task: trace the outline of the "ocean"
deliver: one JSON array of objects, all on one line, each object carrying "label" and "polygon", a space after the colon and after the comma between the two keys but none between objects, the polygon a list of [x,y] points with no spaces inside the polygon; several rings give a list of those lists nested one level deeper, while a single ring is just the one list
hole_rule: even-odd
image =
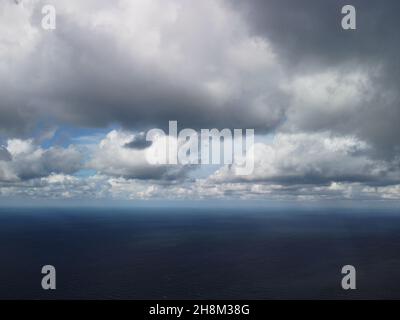
[{"label": "ocean", "polygon": [[[208,208],[179,208],[42,208],[28,209],[0,208],[0,299],[391,299],[400,298],[400,213],[394,210],[328,209]],[[41,287],[41,267],[52,264],[56,269],[57,290],[44,291]],[[352,264],[356,269],[357,290],[343,290],[341,286],[341,267]]]}]

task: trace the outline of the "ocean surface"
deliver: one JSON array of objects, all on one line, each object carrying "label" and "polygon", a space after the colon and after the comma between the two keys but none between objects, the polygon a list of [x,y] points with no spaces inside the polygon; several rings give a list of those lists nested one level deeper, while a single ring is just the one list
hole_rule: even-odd
[{"label": "ocean surface", "polygon": [[[400,299],[400,212],[394,210],[306,209],[265,209],[261,208],[243,209],[182,208],[88,209],[11,209],[1,208],[0,213],[0,299],[332,299]],[[355,266],[357,271],[357,290],[346,291],[341,288],[341,267],[349,264]],[[55,265],[57,272],[57,290],[45,292],[41,287],[42,265]]]}]

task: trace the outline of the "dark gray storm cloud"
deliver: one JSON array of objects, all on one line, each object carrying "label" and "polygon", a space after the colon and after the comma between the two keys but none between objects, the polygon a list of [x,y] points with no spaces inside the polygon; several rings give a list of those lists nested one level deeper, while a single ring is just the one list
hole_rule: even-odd
[{"label": "dark gray storm cloud", "polygon": [[[253,32],[259,35],[268,37],[276,45],[275,49],[286,59],[288,64],[300,66],[305,63],[307,68],[317,65],[325,67],[344,63],[350,65],[365,62],[377,62],[388,63],[392,62],[390,57],[394,58],[399,48],[399,42],[396,32],[400,26],[398,15],[400,8],[400,3],[394,0],[372,1],[354,0],[350,1],[342,0],[328,0],[324,1],[312,0],[295,1],[291,0],[251,0],[249,1],[232,1],[232,5],[244,15]],[[357,18],[357,27],[356,31],[343,30],[341,26],[341,20],[344,15],[341,12],[342,7],[350,4],[356,8]]]},{"label": "dark gray storm cloud", "polygon": [[[246,128],[257,128],[263,131],[274,129],[282,122],[287,104],[287,95],[277,84],[278,73],[271,62],[267,61],[268,48],[254,42],[242,31],[243,27],[235,13],[229,13],[221,3],[209,1],[199,4],[176,1],[156,3],[160,8],[144,3],[131,4],[121,1],[110,7],[102,2],[92,2],[88,5],[81,5],[76,2],[54,1],[57,12],[57,29],[48,33],[40,28],[41,10],[42,1],[35,1],[28,11],[3,4],[4,10],[12,11],[12,15],[19,17],[20,26],[15,29],[15,36],[24,39],[4,39],[3,44],[10,49],[6,56],[8,72],[12,73],[11,79],[5,72],[0,75],[6,84],[0,91],[2,98],[0,109],[3,115],[0,121],[2,131],[12,133],[29,130],[38,119],[84,126],[100,127],[117,122],[128,128],[166,127],[169,120],[176,120],[186,127],[201,128],[215,127]],[[8,45],[6,40],[23,42],[23,47]],[[210,16],[196,16],[200,10],[210,10]],[[226,14],[225,21],[218,18],[222,14]],[[135,20],[141,20],[141,24],[135,25]],[[260,62],[251,61],[260,56]],[[140,9],[144,15],[135,14]],[[232,17],[237,21],[228,21]]]},{"label": "dark gray storm cloud", "polygon": [[7,161],[7,162],[12,160],[12,156],[11,155],[5,147],[0,147],[0,161]]},{"label": "dark gray storm cloud", "polygon": [[[393,0],[376,1],[310,0],[295,1],[287,0],[250,0],[252,1],[231,2],[232,6],[241,11],[253,33],[271,40],[274,48],[284,60],[288,73],[312,74],[336,69],[343,74],[355,71],[363,72],[371,79],[363,94],[364,99],[355,104],[349,101],[346,108],[339,111],[322,112],[318,111],[312,116],[303,116],[300,122],[297,116],[290,124],[295,130],[318,131],[330,130],[339,134],[354,134],[374,144],[376,151],[375,156],[394,157],[398,156],[400,128],[398,121],[400,117],[400,97],[399,93],[400,73],[400,61],[398,57],[400,42],[397,32],[400,28],[400,2]],[[341,8],[348,4],[354,5],[357,13],[357,29],[349,31],[341,29]],[[289,117],[302,105],[288,110]]]},{"label": "dark gray storm cloud", "polygon": [[132,141],[126,144],[125,145],[126,148],[136,149],[139,150],[143,150],[151,146],[152,145],[152,141],[147,141],[146,139],[146,135],[143,133],[140,134],[135,136]]}]

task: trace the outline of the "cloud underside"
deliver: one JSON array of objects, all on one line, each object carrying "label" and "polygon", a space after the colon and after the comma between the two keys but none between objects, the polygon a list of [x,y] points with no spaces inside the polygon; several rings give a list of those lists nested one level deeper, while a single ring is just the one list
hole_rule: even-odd
[{"label": "cloud underside", "polygon": [[[399,60],[396,56],[400,46],[398,37],[400,2],[392,0],[378,2],[352,1],[357,10],[357,31],[345,31],[340,28],[340,9],[347,1],[292,0],[253,0],[240,2],[227,0],[183,1],[174,0],[62,1],[25,0],[19,4],[7,0],[0,2],[0,195],[6,197],[20,196],[51,198],[124,198],[128,199],[179,198],[311,199],[400,199],[400,125]],[[177,120],[181,128],[243,128],[255,128],[259,140],[254,147],[255,170],[250,176],[239,177],[234,174],[234,166],[217,168],[205,174],[200,167],[151,165],[146,161],[146,150],[157,147],[144,140],[143,132],[154,127],[166,129],[169,120]],[[53,130],[41,132],[43,139],[37,139],[38,132],[50,127],[85,128],[85,132],[116,125],[95,141],[78,144],[73,140],[63,145],[42,144],[54,136]],[[57,29],[50,32],[40,29],[41,6],[51,3],[57,9]]]}]

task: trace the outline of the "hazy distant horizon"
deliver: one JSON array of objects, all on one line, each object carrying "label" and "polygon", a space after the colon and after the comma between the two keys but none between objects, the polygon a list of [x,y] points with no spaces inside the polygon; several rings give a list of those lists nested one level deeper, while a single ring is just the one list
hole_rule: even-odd
[{"label": "hazy distant horizon", "polygon": [[225,200],[160,200],[113,200],[109,199],[93,200],[87,200],[31,199],[27,203],[26,199],[8,199],[0,202],[0,209],[15,208],[20,208],[24,209],[31,208],[59,208],[90,209],[113,208],[119,209],[152,208],[190,208],[207,209],[211,208],[232,209],[250,209],[293,210],[324,209],[329,210],[333,209],[376,210],[384,210],[394,211],[399,210],[400,215],[400,202],[396,200],[390,201],[373,201],[369,200],[363,201],[350,200],[330,201],[307,201],[303,202],[299,201],[279,201],[257,200],[241,200],[237,199]]}]

